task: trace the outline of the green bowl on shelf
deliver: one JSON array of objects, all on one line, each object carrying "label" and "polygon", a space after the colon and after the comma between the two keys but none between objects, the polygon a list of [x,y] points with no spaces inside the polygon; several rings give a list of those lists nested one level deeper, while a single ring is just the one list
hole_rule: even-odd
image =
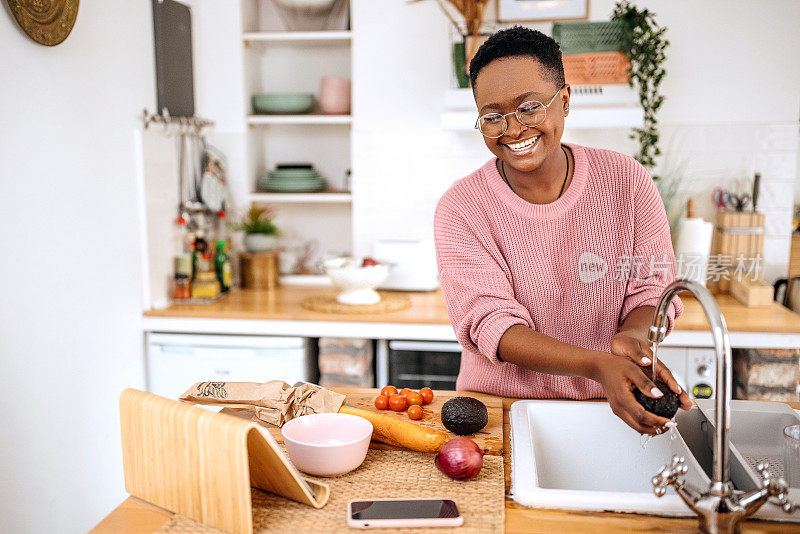
[{"label": "green bowl on shelf", "polygon": [[292,183],[277,182],[270,180],[260,180],[257,185],[258,190],[264,191],[285,192],[306,192],[323,190],[326,186],[326,181],[323,179],[318,179],[311,181],[307,181]]},{"label": "green bowl on shelf", "polygon": [[287,180],[302,179],[317,178],[319,175],[313,170],[309,172],[293,172],[271,171],[267,174],[270,179],[278,179]]},{"label": "green bowl on shelf", "polygon": [[298,114],[307,113],[312,110],[315,104],[315,98],[313,93],[261,93],[252,95],[252,103],[253,109],[256,114]]}]

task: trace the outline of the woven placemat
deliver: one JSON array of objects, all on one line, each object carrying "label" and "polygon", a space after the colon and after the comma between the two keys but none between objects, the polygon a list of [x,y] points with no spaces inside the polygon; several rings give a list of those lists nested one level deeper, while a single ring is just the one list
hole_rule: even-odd
[{"label": "woven placemat", "polygon": [[306,309],[313,311],[325,313],[344,314],[360,314],[385,313],[399,311],[411,307],[411,300],[407,295],[391,292],[385,292],[379,291],[381,299],[378,303],[365,305],[351,305],[339,303],[336,299],[336,294],[317,295],[305,298],[301,302],[301,306]]},{"label": "woven placemat", "polygon": [[[370,449],[362,466],[352,472],[339,477],[317,479],[329,485],[331,491],[328,503],[321,510],[252,488],[254,533],[354,533],[346,524],[347,502],[354,499],[397,498],[454,498],[464,521],[463,526],[456,528],[436,528],[437,533],[451,531],[470,534],[503,533],[505,515],[503,458],[499,456],[484,456],[484,465],[478,477],[472,481],[460,482],[449,479],[436,468],[431,454],[406,451],[375,450]],[[159,530],[159,534],[183,534],[188,533],[219,534],[223,532],[176,514]],[[370,529],[374,532],[418,534],[425,529]]]}]

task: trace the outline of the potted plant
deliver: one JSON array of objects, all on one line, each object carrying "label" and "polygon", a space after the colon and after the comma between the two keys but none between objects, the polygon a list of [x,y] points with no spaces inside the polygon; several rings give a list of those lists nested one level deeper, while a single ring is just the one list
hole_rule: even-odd
[{"label": "potted plant", "polygon": [[233,222],[229,226],[232,230],[245,232],[244,241],[244,246],[248,252],[263,252],[275,249],[277,246],[277,238],[280,233],[278,229],[272,221],[272,213],[269,208],[252,205],[249,209],[245,217],[239,222]]},{"label": "potted plant", "polygon": [[666,58],[665,51],[670,42],[665,38],[666,27],[659,26],[655,19],[655,13],[645,8],[638,8],[627,0],[622,0],[616,3],[612,19],[623,24],[624,50],[631,60],[630,86],[637,87],[640,101],[644,114],[643,128],[635,128],[631,138],[639,140],[640,149],[634,157],[651,172],[655,164],[655,158],[661,154],[658,144],[659,140],[659,133],[656,115],[664,100],[664,96],[660,94],[659,87],[666,73],[663,64]]},{"label": "potted plant", "polygon": [[[485,9],[490,0],[436,0],[445,15],[454,27],[463,37],[463,42],[453,43],[453,54],[455,73],[460,87],[466,89],[469,85],[468,69],[470,62],[479,47],[488,37],[480,34],[481,27],[483,23]],[[458,21],[451,11],[452,8],[461,16],[462,22]],[[422,0],[409,0],[410,4]]]}]

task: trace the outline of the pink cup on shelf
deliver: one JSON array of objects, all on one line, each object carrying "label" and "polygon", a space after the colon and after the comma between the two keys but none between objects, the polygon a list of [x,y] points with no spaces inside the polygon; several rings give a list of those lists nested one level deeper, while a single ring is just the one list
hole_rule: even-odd
[{"label": "pink cup on shelf", "polygon": [[351,91],[351,82],[349,79],[325,76],[321,78],[318,101],[320,112],[324,114],[339,114],[346,115],[350,113],[351,101],[350,93]]}]

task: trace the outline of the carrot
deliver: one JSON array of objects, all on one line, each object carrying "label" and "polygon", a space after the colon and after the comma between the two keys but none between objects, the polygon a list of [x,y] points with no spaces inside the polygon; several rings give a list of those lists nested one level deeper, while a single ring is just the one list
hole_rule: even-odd
[{"label": "carrot", "polygon": [[368,420],[373,424],[373,439],[389,444],[404,447],[416,451],[434,453],[438,451],[450,438],[449,434],[443,431],[422,426],[408,421],[404,421],[392,416],[377,413],[347,405],[343,405],[338,412],[359,416]]}]

